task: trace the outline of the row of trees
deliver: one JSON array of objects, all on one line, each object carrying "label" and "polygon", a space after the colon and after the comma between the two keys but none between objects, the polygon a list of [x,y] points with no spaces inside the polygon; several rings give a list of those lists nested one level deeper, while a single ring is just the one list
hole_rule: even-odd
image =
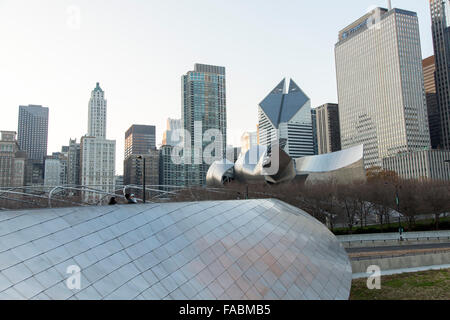
[{"label": "row of trees", "polygon": [[179,193],[176,200],[184,201],[243,199],[276,198],[302,209],[329,226],[332,230],[338,227],[345,227],[351,234],[357,227],[364,228],[372,224],[379,224],[382,232],[387,224],[397,222],[400,216],[405,223],[408,229],[413,229],[419,216],[431,214],[434,218],[435,229],[439,231],[441,218],[450,211],[450,182],[404,180],[400,179],[390,172],[378,172],[377,174],[369,175],[367,181],[344,184],[339,184],[331,182],[324,182],[306,185],[291,183],[272,186],[267,184],[247,185],[234,182],[221,189],[190,189]]}]

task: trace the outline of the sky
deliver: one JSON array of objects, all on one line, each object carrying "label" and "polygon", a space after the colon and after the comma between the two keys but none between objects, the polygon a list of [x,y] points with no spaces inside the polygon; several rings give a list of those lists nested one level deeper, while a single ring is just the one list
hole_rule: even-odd
[{"label": "sky", "polygon": [[[194,68],[195,63],[225,66],[227,74],[228,145],[240,146],[240,136],[247,131],[256,131],[258,105],[264,98],[284,77],[293,78],[309,97],[314,107],[329,102],[337,102],[334,50],[339,31],[376,6],[386,7],[387,0],[332,0],[316,1],[294,0],[74,0],[0,0],[0,129],[17,131],[18,105],[41,104],[50,108],[48,153],[57,152],[73,138],[79,139],[87,133],[88,101],[96,82],[100,82],[108,101],[108,115],[107,138],[117,140],[116,174],[123,174],[124,132],[133,124],[155,125],[157,130],[157,144],[161,142],[167,118],[181,118],[181,76]],[[425,0],[392,0],[392,6],[417,12],[420,24],[423,58],[433,55],[429,2]]]}]

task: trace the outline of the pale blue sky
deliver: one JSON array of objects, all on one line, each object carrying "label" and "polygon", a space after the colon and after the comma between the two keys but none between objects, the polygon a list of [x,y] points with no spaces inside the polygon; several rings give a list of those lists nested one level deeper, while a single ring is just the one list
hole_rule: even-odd
[{"label": "pale blue sky", "polygon": [[[192,69],[195,62],[225,66],[227,70],[228,143],[238,145],[243,131],[255,131],[257,120],[257,105],[283,77],[292,77],[311,99],[314,106],[337,100],[334,60],[334,45],[337,40],[338,31],[360,17],[372,6],[386,6],[386,0],[335,0],[315,1],[293,0],[83,0],[0,0],[0,106],[1,110],[0,130],[17,130],[18,105],[39,104],[50,107],[49,138],[49,153],[57,151],[72,138],[79,138],[87,132],[87,110],[90,93],[98,80],[106,93],[108,101],[108,138],[117,140],[117,172],[122,172],[124,133],[131,124],[149,124],[157,126],[157,142],[160,143],[167,117],[178,118],[181,114],[181,75]],[[433,54],[428,0],[392,0],[393,6],[418,12],[422,37],[423,57]],[[70,13],[80,10],[81,24],[74,28]]]}]

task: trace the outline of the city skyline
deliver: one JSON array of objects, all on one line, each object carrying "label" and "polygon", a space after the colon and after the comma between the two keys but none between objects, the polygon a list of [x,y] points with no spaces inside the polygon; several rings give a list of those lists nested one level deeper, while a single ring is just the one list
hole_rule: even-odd
[{"label": "city skyline", "polygon": [[[273,82],[285,76],[294,78],[310,96],[313,108],[328,102],[337,102],[333,47],[337,40],[336,33],[358,17],[372,5],[386,7],[386,1],[360,1],[346,1],[346,6],[330,1],[327,7],[309,3],[293,3],[289,1],[273,4],[250,1],[246,3],[231,1],[227,4],[199,1],[194,5],[183,3],[129,3],[124,13],[118,2],[108,2],[108,13],[103,15],[94,14],[103,6],[101,1],[92,5],[86,1],[78,1],[75,7],[68,1],[35,4],[23,1],[0,1],[1,33],[9,50],[0,53],[0,61],[3,71],[0,77],[1,86],[9,89],[0,98],[0,104],[4,109],[17,110],[18,105],[39,104],[50,108],[48,155],[59,150],[71,138],[79,138],[85,134],[86,122],[86,94],[97,81],[108,91],[109,115],[108,125],[110,138],[117,141],[117,172],[122,173],[123,155],[123,132],[133,123],[157,126],[157,145],[161,142],[167,118],[180,118],[180,76],[195,63],[205,63],[225,66],[228,71],[227,87],[228,97],[228,133],[230,144],[238,145],[243,131],[255,131],[257,120],[257,106],[261,96],[273,87]],[[416,2],[395,0],[392,6],[418,12],[420,26],[423,58],[432,55],[431,22],[428,1]],[[6,113],[0,120],[1,129],[16,131],[17,111]],[[198,26],[209,25],[217,17],[207,17],[206,12],[220,9],[222,25],[214,24],[213,30],[204,30]],[[190,31],[206,40],[193,46],[184,35]],[[185,14],[199,22],[180,32],[180,27],[186,19],[179,15]],[[78,7],[80,11],[80,26],[72,18]],[[14,37],[4,31],[15,29]],[[20,13],[20,25],[13,18]],[[149,14],[150,22],[144,21],[145,14]],[[235,32],[244,23],[243,32]],[[125,30],[121,22],[129,22]],[[248,22],[250,10],[254,17]],[[84,53],[86,47],[96,48]],[[179,10],[169,10],[172,4]],[[231,19],[233,27],[225,23]],[[318,25],[317,17],[323,18]]]}]

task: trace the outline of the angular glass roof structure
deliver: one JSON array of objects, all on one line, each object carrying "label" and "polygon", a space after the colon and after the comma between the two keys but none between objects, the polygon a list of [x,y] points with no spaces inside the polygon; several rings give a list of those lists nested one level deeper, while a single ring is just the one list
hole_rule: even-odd
[{"label": "angular glass roof structure", "polygon": [[[304,212],[277,200],[250,200],[246,201],[220,201],[93,207],[14,211],[0,212],[0,299],[143,299],[147,300],[178,299],[348,299],[351,285],[352,271],[348,256],[338,240],[326,227]],[[67,284],[73,274],[67,273],[73,265],[80,268],[80,289],[70,289]]]},{"label": "angular glass roof structure", "polygon": [[289,122],[310,99],[306,95],[292,79],[290,81],[289,88],[286,94],[286,79],[283,79],[260,104],[261,108],[267,116],[276,129],[278,128],[280,123],[284,123]]}]

